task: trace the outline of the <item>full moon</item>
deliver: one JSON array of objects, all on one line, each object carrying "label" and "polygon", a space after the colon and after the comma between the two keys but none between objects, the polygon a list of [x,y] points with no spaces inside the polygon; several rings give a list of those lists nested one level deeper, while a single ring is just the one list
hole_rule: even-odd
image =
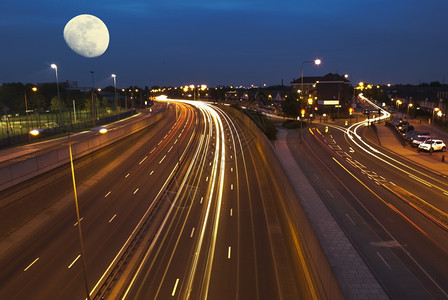
[{"label": "full moon", "polygon": [[86,14],[82,14],[71,19],[66,25],[63,32],[64,39],[69,47],[75,52],[80,55],[89,58],[97,57],[103,54],[107,50],[109,43],[109,32],[106,26],[102,21],[102,20],[92,15]]}]

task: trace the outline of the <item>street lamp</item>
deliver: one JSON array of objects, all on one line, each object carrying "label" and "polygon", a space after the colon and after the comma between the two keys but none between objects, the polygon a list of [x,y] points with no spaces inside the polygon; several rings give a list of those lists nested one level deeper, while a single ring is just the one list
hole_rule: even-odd
[{"label": "street lamp", "polygon": [[55,71],[56,77],[57,90],[58,104],[60,119],[60,126],[62,126],[62,114],[60,98],[59,86],[58,79],[58,66],[55,64],[51,64],[51,69],[52,67]]},{"label": "street lamp", "polygon": [[397,106],[397,110],[399,113],[400,106],[403,102],[401,100],[397,99],[396,102]]},{"label": "street lamp", "polygon": [[114,85],[115,101],[115,106],[117,110],[118,108],[117,97],[116,82],[116,74],[111,74],[112,79],[113,77]]},{"label": "street lamp", "polygon": [[[304,93],[304,89],[303,84],[304,86],[303,77],[303,72],[304,64],[310,63],[314,63],[315,65],[319,65],[321,64],[321,60],[319,59],[314,59],[316,60],[306,61],[302,62],[301,69],[301,97],[299,97],[300,103],[300,111],[302,111],[302,100]],[[300,144],[301,142],[302,144],[303,135],[302,130],[303,116],[300,121],[300,125],[301,131],[300,130],[301,136]]]},{"label": "street lamp", "polygon": [[125,107],[125,110],[127,110],[127,102],[126,93],[126,89],[122,88],[122,92],[124,92]]},{"label": "street lamp", "polygon": [[[75,206],[77,221],[78,232],[80,241],[81,251],[81,256],[83,267],[84,282],[86,294],[86,298],[90,300],[90,294],[88,286],[85,255],[84,245],[82,233],[81,220],[79,211],[79,207],[77,194],[77,190],[75,178],[73,159],[72,148],[72,144],[71,140],[70,131],[66,131],[68,138],[69,154],[71,171],[73,187],[74,194]],[[91,130],[97,131],[102,134],[107,133],[107,127],[98,127]],[[38,135],[44,130],[40,129],[32,129],[29,133],[34,136]]]},{"label": "street lamp", "polygon": [[91,107],[92,123],[94,127],[95,125],[95,111],[94,94],[94,71],[90,71],[90,72],[92,75],[92,81],[91,98]]},{"label": "street lamp", "polygon": [[411,102],[409,105],[408,103],[407,112],[408,116],[409,115],[409,111],[412,106],[413,108],[413,104]]},{"label": "street lamp", "polygon": [[432,123],[434,124],[435,115],[436,111],[437,113],[441,110],[438,108],[434,108],[433,110]]}]

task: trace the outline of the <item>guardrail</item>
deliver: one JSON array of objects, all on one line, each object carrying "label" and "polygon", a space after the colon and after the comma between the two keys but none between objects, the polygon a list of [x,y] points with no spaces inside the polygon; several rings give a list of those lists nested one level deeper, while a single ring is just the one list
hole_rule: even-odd
[{"label": "guardrail", "polygon": [[[16,158],[14,163],[9,164],[0,168],[0,191],[25,181],[69,162],[69,151],[64,138],[60,147],[50,150],[42,150],[34,153],[21,156]],[[73,158],[76,159],[93,152],[101,148],[111,144],[140,130],[157,122],[167,114],[168,110],[165,108],[155,115],[137,119],[127,122],[125,126],[116,127],[109,130],[107,134],[97,134],[90,136],[78,141],[72,141]]]}]

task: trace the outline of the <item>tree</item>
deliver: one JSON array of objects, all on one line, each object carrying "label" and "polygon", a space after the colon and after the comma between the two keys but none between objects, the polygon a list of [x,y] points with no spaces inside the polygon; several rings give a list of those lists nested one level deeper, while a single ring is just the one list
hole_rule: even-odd
[{"label": "tree", "polygon": [[300,105],[297,92],[293,91],[291,91],[290,95],[287,97],[282,106],[283,112],[286,116],[294,117],[295,118],[299,115]]}]

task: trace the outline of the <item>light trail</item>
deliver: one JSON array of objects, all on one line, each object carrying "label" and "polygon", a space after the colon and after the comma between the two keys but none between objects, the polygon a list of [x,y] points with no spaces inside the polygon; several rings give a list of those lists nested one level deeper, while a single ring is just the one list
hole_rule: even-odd
[{"label": "light trail", "polygon": [[[441,182],[436,178],[434,178],[402,162],[397,160],[390,156],[382,152],[365,142],[362,138],[358,133],[358,131],[361,127],[368,126],[370,122],[378,121],[386,119],[390,117],[390,113],[382,109],[382,116],[359,122],[352,125],[347,129],[341,126],[327,125],[331,127],[344,132],[349,138],[352,142],[365,152],[373,157],[398,170],[402,172],[415,180],[427,185],[427,181],[415,175],[415,173],[425,176],[436,182]],[[431,185],[440,191],[447,196],[448,191],[441,187],[436,185]],[[379,109],[380,107],[366,98],[361,95],[364,101],[368,102],[371,105]],[[414,174],[408,171],[401,167],[404,167],[414,172]]]}]

